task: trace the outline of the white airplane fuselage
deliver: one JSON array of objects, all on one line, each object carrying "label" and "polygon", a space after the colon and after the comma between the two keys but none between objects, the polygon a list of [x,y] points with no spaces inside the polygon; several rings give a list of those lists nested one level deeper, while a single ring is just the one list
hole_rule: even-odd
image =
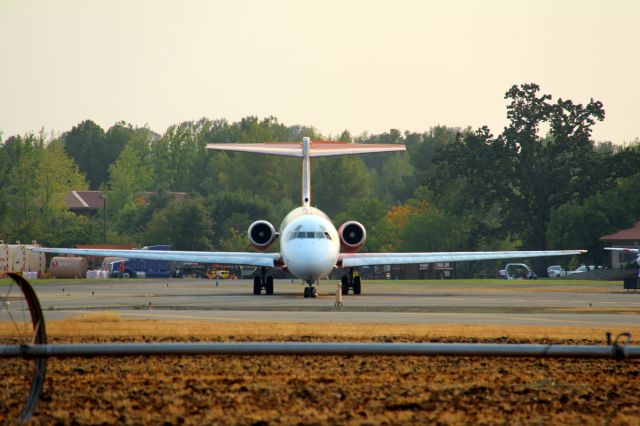
[{"label": "white airplane fuselage", "polygon": [[340,241],[337,230],[327,215],[317,208],[304,206],[293,210],[282,221],[279,232],[281,258],[284,265],[289,272],[308,283],[312,283],[321,278],[326,276],[336,267],[340,250]]}]

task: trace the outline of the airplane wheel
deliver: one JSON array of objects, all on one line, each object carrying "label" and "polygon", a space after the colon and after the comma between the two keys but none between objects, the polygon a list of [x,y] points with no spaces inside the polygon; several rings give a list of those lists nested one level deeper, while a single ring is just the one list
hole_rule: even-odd
[{"label": "airplane wheel", "polygon": [[268,295],[272,295],[273,293],[274,282],[272,276],[268,276],[266,279],[266,294]]},{"label": "airplane wheel", "polygon": [[360,295],[361,293],[361,280],[359,276],[355,277],[354,278],[354,284],[353,286],[355,295]]},{"label": "airplane wheel", "polygon": [[310,297],[315,298],[317,297],[317,289],[315,287],[311,287],[310,290]]},{"label": "airplane wheel", "polygon": [[305,287],[304,290],[304,298],[309,298],[310,296],[310,289],[309,287]]},{"label": "airplane wheel", "polygon": [[261,293],[261,281],[260,277],[256,277],[258,276],[254,277],[253,292],[254,295],[260,295]]},{"label": "airplane wheel", "polygon": [[342,294],[344,295],[348,295],[349,290],[348,277],[346,276],[342,276],[341,280],[341,284]]}]

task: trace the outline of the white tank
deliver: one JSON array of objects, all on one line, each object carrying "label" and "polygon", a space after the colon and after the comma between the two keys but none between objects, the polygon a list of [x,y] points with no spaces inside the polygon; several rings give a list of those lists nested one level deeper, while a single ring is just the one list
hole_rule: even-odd
[{"label": "white tank", "polygon": [[9,270],[8,267],[9,263],[8,254],[8,245],[3,242],[5,241],[0,240],[0,278],[4,278]]},{"label": "white tank", "polygon": [[24,245],[20,244],[13,244],[8,246],[8,272],[24,272],[26,267],[26,261],[25,250]]},{"label": "white tank", "polygon": [[35,243],[29,245],[19,244],[6,244],[0,240],[0,276],[6,275],[6,272],[34,272],[39,275],[45,271],[46,265],[46,257],[44,253],[31,252],[27,247],[41,247]]},{"label": "white tank", "polygon": [[45,272],[46,264],[46,258],[45,253],[39,252],[34,252],[28,249],[31,247],[40,247],[40,245],[35,243],[25,246],[25,261],[26,271],[35,272],[39,275],[43,274]]},{"label": "white tank", "polygon": [[82,257],[54,257],[51,259],[49,273],[52,278],[85,278],[88,268],[88,263],[86,258]]}]

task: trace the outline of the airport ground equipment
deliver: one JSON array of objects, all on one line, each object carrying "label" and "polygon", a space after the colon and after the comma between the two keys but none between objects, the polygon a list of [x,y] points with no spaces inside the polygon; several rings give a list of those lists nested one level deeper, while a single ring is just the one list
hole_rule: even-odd
[{"label": "airport ground equipment", "polygon": [[500,275],[509,280],[518,279],[537,279],[536,275],[528,265],[521,263],[508,263],[504,269],[499,271]]},{"label": "airport ground equipment", "polygon": [[630,277],[624,278],[623,284],[623,288],[626,290],[636,290],[640,289],[640,280],[639,278],[634,276],[635,277]]},{"label": "airport ground equipment", "polygon": [[[33,413],[43,387],[48,357],[55,357],[125,356],[192,355],[306,355],[310,356],[341,355],[443,356],[545,358],[609,358],[619,360],[640,359],[640,345],[630,345],[631,337],[630,333],[622,333],[612,340],[608,332],[606,345],[511,344],[420,343],[318,343],[296,342],[240,342],[228,343],[210,342],[188,343],[140,343],[76,344],[47,344],[44,318],[36,295],[29,283],[18,274],[10,274],[13,281],[7,288],[0,286],[0,323],[9,321],[16,332],[5,336],[0,335],[0,361],[5,369],[21,368],[26,378],[24,389],[11,389],[11,396],[24,399],[24,406],[17,422],[27,422]],[[14,386],[6,379],[0,386]]]}]

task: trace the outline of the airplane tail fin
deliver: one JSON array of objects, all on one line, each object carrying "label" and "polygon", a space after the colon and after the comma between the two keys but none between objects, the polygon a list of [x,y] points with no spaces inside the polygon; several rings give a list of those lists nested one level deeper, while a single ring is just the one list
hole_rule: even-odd
[{"label": "airplane tail fin", "polygon": [[331,156],[400,151],[406,151],[405,146],[400,144],[358,144],[345,142],[327,141],[312,141],[307,136],[300,142],[240,143],[207,144],[207,149],[224,151],[247,152],[266,155],[297,157],[302,158],[302,206],[310,206],[311,199],[310,190],[310,158]]}]

